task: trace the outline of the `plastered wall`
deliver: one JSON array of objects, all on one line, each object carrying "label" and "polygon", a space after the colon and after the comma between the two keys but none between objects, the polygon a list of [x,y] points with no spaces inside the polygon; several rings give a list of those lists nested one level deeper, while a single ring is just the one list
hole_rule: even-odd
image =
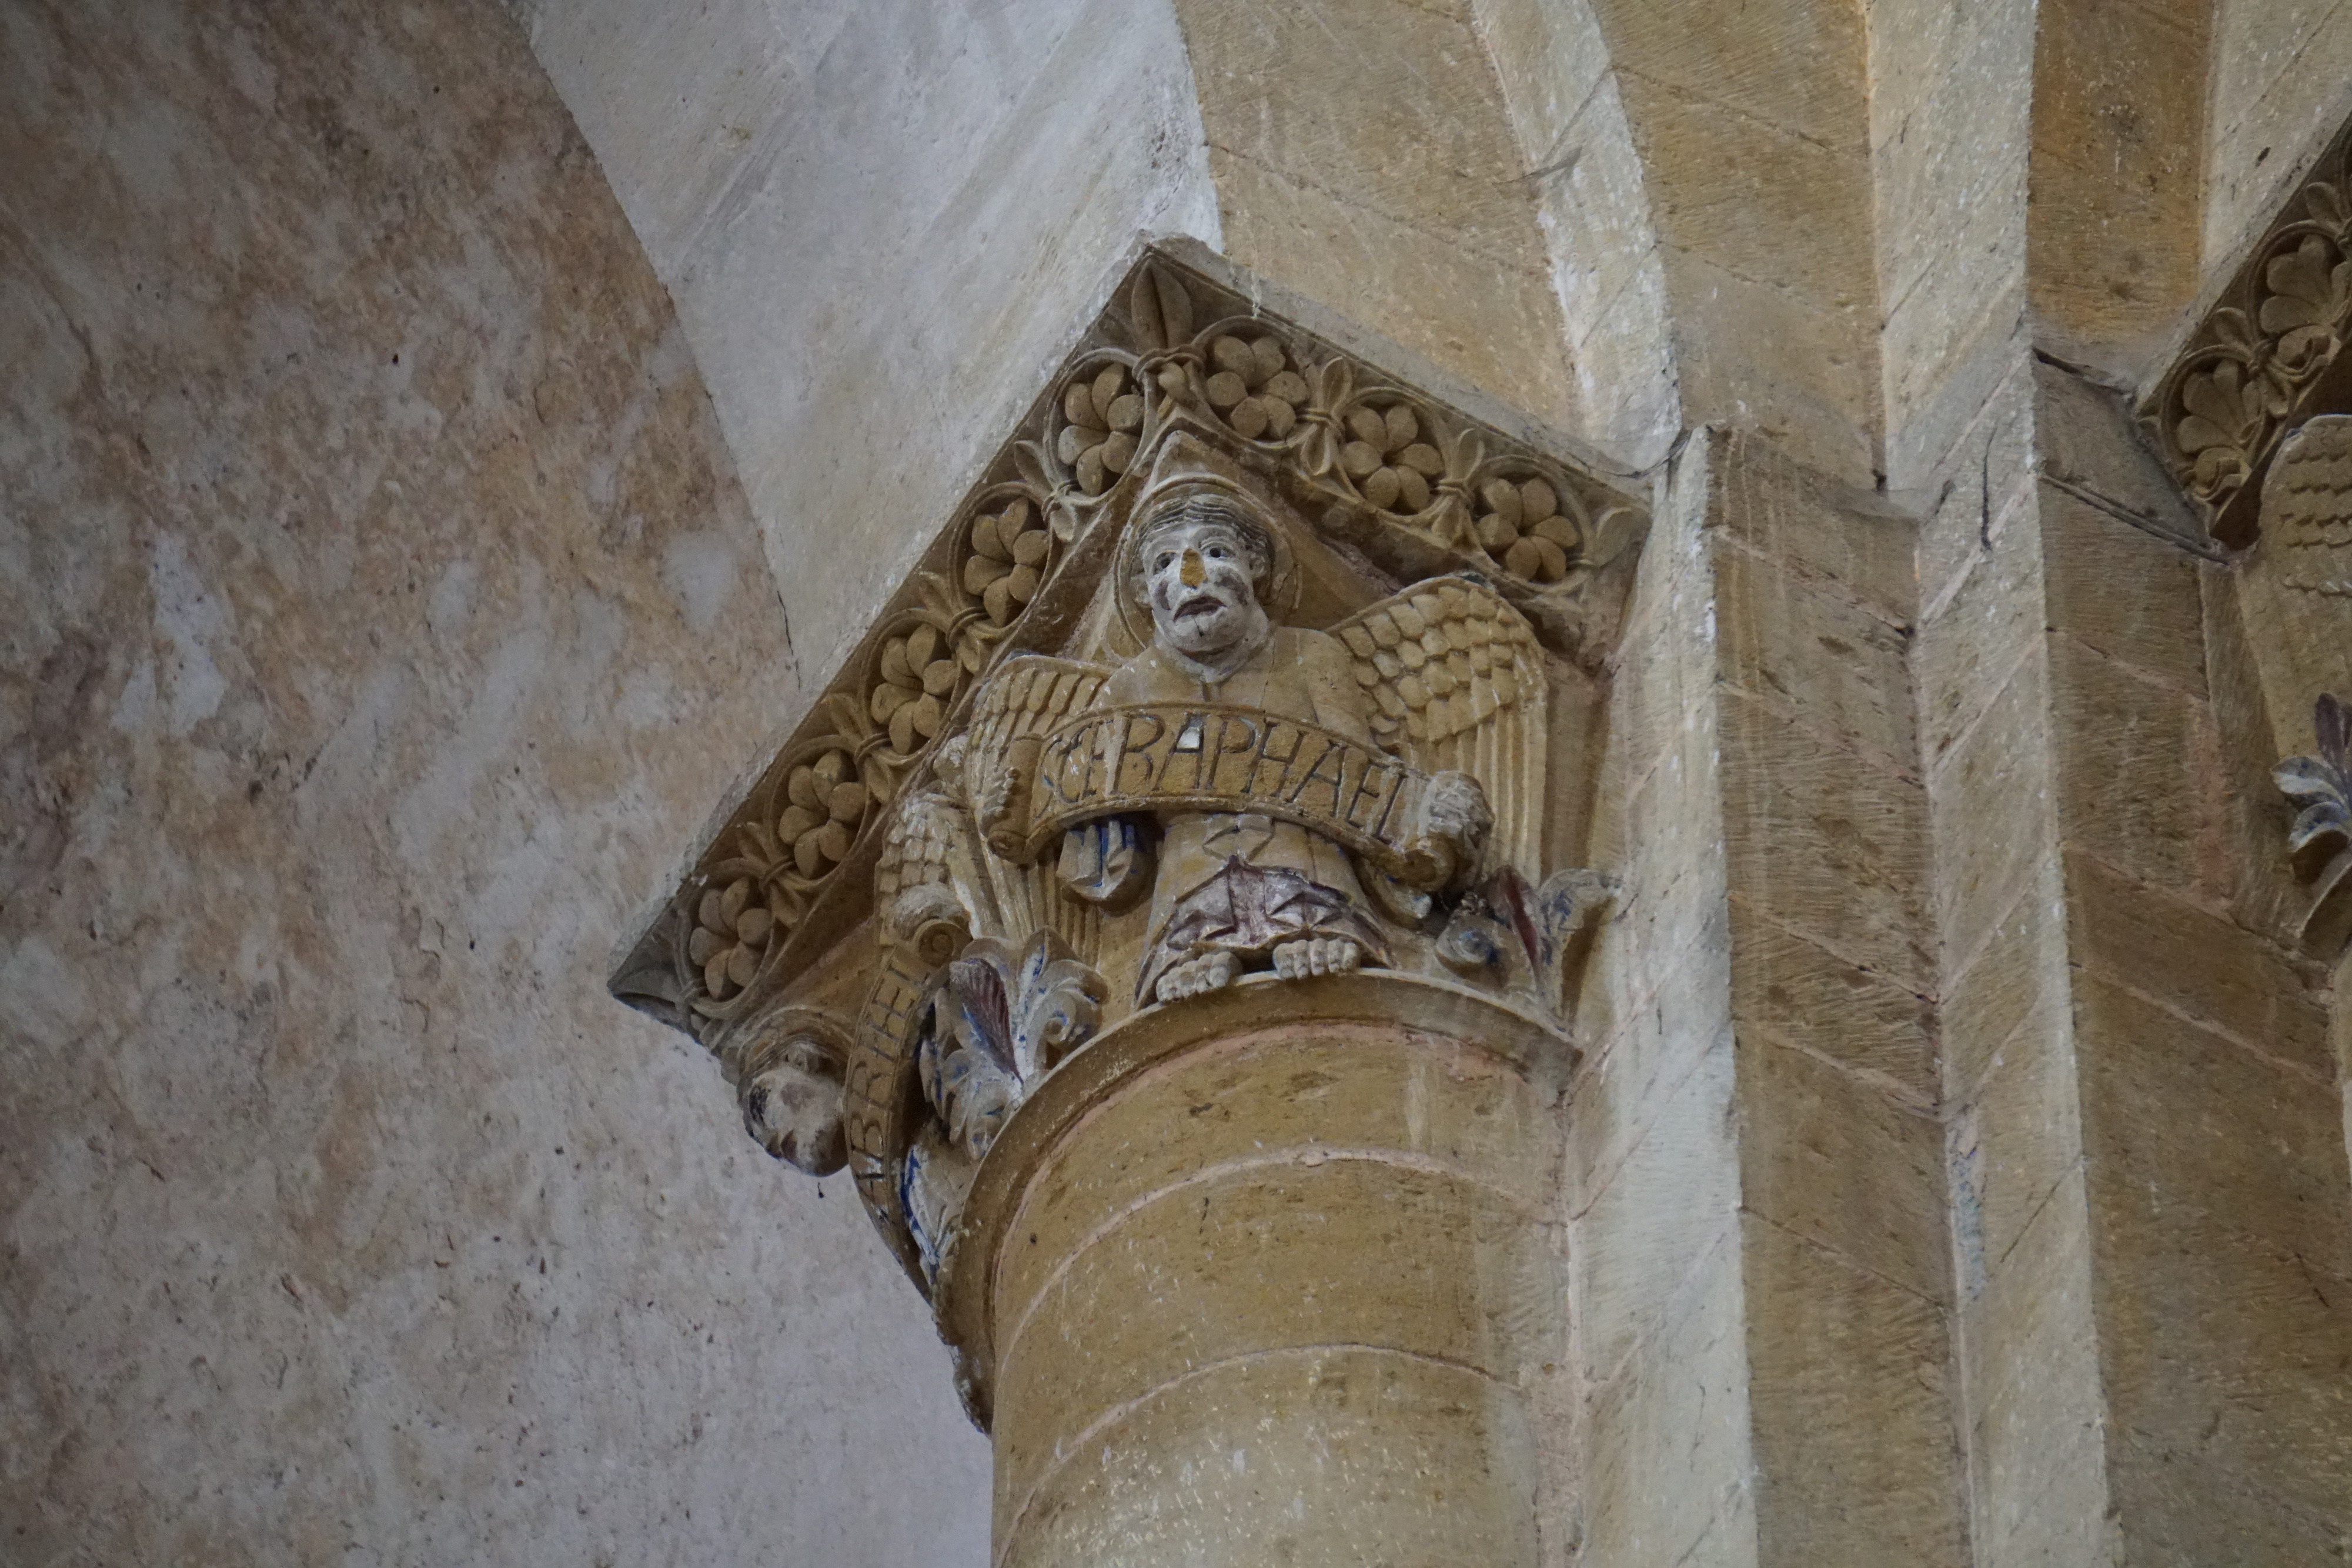
[{"label": "plastered wall", "polygon": [[986,1548],[987,1449],[954,1405],[944,1352],[841,1180],[803,1184],[745,1142],[711,1062],[603,995],[610,945],[697,831],[714,792],[794,706],[792,630],[682,329],[589,152],[509,17],[487,5],[304,3],[264,9],[20,3],[0,9],[0,1561],[14,1564],[980,1563]]}]

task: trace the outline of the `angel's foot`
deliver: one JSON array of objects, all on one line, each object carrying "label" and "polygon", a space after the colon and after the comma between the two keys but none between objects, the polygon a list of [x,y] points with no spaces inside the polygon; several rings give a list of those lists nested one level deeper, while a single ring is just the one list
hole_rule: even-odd
[{"label": "angel's foot", "polygon": [[1157,979],[1154,993],[1157,1001],[1164,1003],[1182,998],[1222,988],[1231,984],[1235,975],[1235,962],[1232,954],[1218,952],[1186,960],[1172,967]]},{"label": "angel's foot", "polygon": [[1362,959],[1362,950],[1358,943],[1347,937],[1313,937],[1278,945],[1271,950],[1276,974],[1284,978],[1297,978],[1312,976],[1345,974],[1359,969]]}]

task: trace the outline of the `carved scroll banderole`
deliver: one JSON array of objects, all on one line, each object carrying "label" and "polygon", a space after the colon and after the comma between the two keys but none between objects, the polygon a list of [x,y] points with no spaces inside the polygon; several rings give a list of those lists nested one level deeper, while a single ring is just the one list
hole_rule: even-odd
[{"label": "carved scroll banderole", "polygon": [[1423,824],[1429,777],[1381,751],[1314,725],[1250,708],[1215,705],[1150,704],[1088,711],[1045,736],[1013,742],[1007,751],[1010,791],[988,831],[991,847],[1010,860],[1031,864],[1067,829],[1111,815],[1178,811],[1263,813],[1329,838],[1415,889],[1440,887],[1454,872],[1455,846],[1429,833]]}]

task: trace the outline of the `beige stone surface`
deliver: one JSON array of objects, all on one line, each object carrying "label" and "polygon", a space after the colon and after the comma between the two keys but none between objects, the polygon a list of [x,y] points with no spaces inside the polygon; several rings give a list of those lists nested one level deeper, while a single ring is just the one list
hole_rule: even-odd
[{"label": "beige stone surface", "polygon": [[1757,1506],[1763,1561],[1809,1565],[1898,1561],[1925,1565],[1969,1563],[1965,1492],[1951,1463],[1950,1358],[1944,1312],[1937,1302],[1760,1218],[1742,1225],[1750,1314],[1751,1401],[1758,1429]]},{"label": "beige stone surface", "polygon": [[[1267,1552],[1297,1562],[1535,1563],[1540,1466],[1528,1396],[1539,1369],[1564,1357],[1563,1283],[1541,1205],[1559,1151],[1558,1120],[1528,1114],[1528,1081],[1465,1042],[1375,1023],[1299,1025],[1180,1035],[1193,1002],[1139,1016],[1103,1039],[1098,1052],[1169,1037],[1172,1051],[1069,1108],[999,1224],[969,1230],[961,1245],[995,1248],[985,1274],[992,1322],[997,1554],[1006,1563],[1199,1562],[1202,1552]],[[1000,1149],[1024,1149],[1018,1119]],[[1349,976],[1326,988],[1372,984]]]},{"label": "beige stone surface", "polygon": [[2296,183],[2352,105],[2345,64],[2352,59],[2352,10],[2338,0],[2224,0],[2212,10],[2211,98],[2205,172],[2208,187],[2201,237],[2206,267],[2226,267],[2247,234],[2261,229],[2269,212]]},{"label": "beige stone surface", "polygon": [[[302,5],[233,13],[166,6],[11,6],[0,26],[0,1560],[28,1564],[731,1561],[793,1548],[832,1561],[977,1563],[984,1547],[985,1444],[961,1427],[933,1335],[837,1181],[807,1186],[745,1143],[711,1064],[600,995],[613,938],[792,694],[786,625],[691,353],[594,164],[509,22],[482,7]],[[936,1511],[907,1511],[870,1454],[890,1451],[930,1479]],[[892,1347],[853,1361],[815,1346]]]}]

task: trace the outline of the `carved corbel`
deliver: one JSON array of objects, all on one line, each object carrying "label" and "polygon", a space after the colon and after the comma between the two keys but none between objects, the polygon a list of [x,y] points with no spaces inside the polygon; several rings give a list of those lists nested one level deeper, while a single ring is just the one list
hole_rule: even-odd
[{"label": "carved corbel", "polygon": [[840,1170],[847,1161],[844,1125],[844,1082],[850,1040],[848,1023],[824,1009],[786,1005],[739,1023],[719,1041],[719,1055],[730,1084],[735,1088],[746,1134],[770,1155],[810,1175],[823,1176]]}]

